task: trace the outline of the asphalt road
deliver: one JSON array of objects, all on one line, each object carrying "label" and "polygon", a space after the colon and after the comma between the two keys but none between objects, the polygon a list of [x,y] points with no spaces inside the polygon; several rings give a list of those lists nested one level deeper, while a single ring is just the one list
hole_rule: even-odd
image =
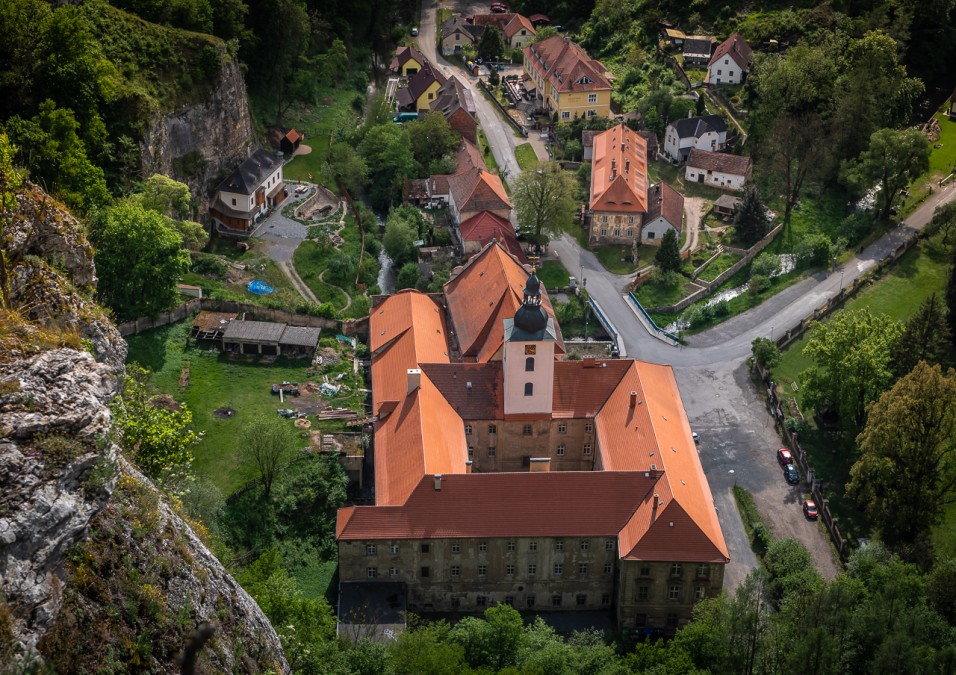
[{"label": "asphalt road", "polygon": [[[734,502],[732,490],[736,483],[752,492],[757,506],[777,537],[795,537],[809,549],[821,574],[832,579],[840,569],[835,552],[822,525],[805,520],[801,508],[804,486],[788,486],[774,456],[780,441],[761,394],[750,380],[746,364],[753,338],[778,336],[795,326],[895,249],[929,222],[935,207],[956,197],[956,187],[941,188],[907,219],[908,226],[890,232],[834,272],[818,274],[788,288],[762,304],[703,333],[686,339],[689,345],[675,348],[649,335],[622,296],[631,279],[607,272],[592,253],[583,249],[567,234],[549,246],[571,274],[587,281],[587,291],[598,301],[623,338],[628,356],[652,362],[672,365],[691,425],[701,436],[699,451],[732,560],[725,570],[725,586],[731,593],[757,564]],[[480,122],[502,173],[511,179],[520,172],[514,157],[514,135],[475,86],[476,78],[464,77],[435,53],[435,1],[425,0],[422,11],[420,48],[427,58],[448,74],[454,73],[473,90]]]}]

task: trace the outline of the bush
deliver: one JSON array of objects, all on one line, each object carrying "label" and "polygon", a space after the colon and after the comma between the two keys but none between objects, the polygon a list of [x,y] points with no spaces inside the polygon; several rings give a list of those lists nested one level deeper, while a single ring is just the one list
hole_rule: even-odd
[{"label": "bush", "polygon": [[842,221],[837,231],[838,235],[850,242],[856,242],[862,239],[871,231],[874,224],[874,219],[870,213],[863,211],[859,211],[848,216]]},{"label": "bush", "polygon": [[415,288],[419,280],[419,271],[418,264],[414,262],[408,262],[402,266],[397,276],[396,286],[396,290],[400,290],[408,288]]},{"label": "bush", "polygon": [[192,258],[192,272],[218,279],[225,278],[227,271],[227,265],[216,255],[205,253],[193,253]]},{"label": "bush", "polygon": [[779,274],[781,267],[780,257],[771,253],[761,253],[752,262],[750,271],[751,277],[760,276],[769,278]]},{"label": "bush", "polygon": [[781,356],[780,350],[772,340],[762,337],[757,337],[752,342],[752,351],[754,359],[762,366],[769,369],[774,367],[779,363]]},{"label": "bush", "polygon": [[761,275],[755,275],[750,278],[748,289],[748,296],[755,297],[770,286],[770,280],[768,277]]},{"label": "bush", "polygon": [[709,307],[712,311],[712,316],[716,318],[728,316],[730,313],[730,308],[728,300],[722,300]]},{"label": "bush", "polygon": [[832,248],[830,239],[824,234],[817,233],[809,235],[797,244],[794,251],[798,266],[804,267],[821,266],[828,264],[832,256],[831,251]]},{"label": "bush", "polygon": [[681,284],[682,279],[680,274],[674,271],[664,269],[660,267],[654,269],[650,282],[665,288],[673,288]]}]

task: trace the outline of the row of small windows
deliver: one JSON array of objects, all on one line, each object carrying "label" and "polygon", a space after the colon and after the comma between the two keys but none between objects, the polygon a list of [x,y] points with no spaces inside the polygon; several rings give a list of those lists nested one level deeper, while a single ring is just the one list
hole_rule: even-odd
[{"label": "row of small windows", "polygon": [[[589,597],[585,594],[575,594],[575,606],[587,606]],[[563,595],[555,593],[551,597],[551,607],[561,607],[563,602]],[[537,607],[537,597],[534,595],[526,595],[526,606],[530,609]],[[478,595],[475,602],[477,607],[487,607],[489,603],[489,597]],[[610,593],[603,593],[601,596],[601,605],[604,606],[610,605]],[[503,603],[515,607],[515,597],[511,595],[506,595]],[[459,598],[452,598],[451,605],[453,609],[457,609],[461,607],[461,602]]]},{"label": "row of small windows", "polygon": [[[681,600],[682,584],[670,584],[667,588],[667,600],[676,602]],[[636,601],[649,601],[651,589],[649,585],[641,585],[637,587],[635,597]],[[694,588],[694,601],[705,599],[707,587],[699,585]]]},{"label": "row of small windows", "polygon": [[[559,434],[567,434],[568,426],[566,422],[557,423],[556,429]],[[593,433],[594,427],[592,422],[586,422],[584,425],[584,433]],[[497,435],[497,424],[488,424],[488,435]],[[474,426],[467,423],[464,427],[465,435],[472,435],[474,431]],[[523,431],[524,435],[531,435],[533,432],[533,425],[523,425]]]},{"label": "row of small windows", "polygon": [[[450,576],[452,580],[461,580],[461,567],[453,564],[450,568]],[[577,567],[577,576],[587,576],[589,572],[589,564],[580,562]],[[477,577],[487,577],[488,566],[480,563],[477,567]],[[527,575],[533,576],[538,574],[538,564],[532,563],[527,565]],[[554,564],[552,570],[554,576],[560,576],[564,574],[563,564]],[[505,567],[506,576],[513,577],[516,573],[516,566],[508,563]],[[376,578],[378,574],[378,567],[367,567],[367,578]],[[613,572],[613,565],[610,561],[603,564],[603,574],[608,575]],[[419,575],[424,578],[430,577],[430,566],[421,566]],[[398,567],[389,567],[389,576],[398,576]],[[648,588],[643,586],[641,588]]]},{"label": "row of small windows", "polygon": [[[366,556],[377,556],[378,550],[377,544],[366,544]],[[607,537],[604,541],[604,551],[615,551],[615,540]],[[580,551],[588,551],[590,547],[590,540],[584,539],[579,542]],[[671,569],[671,576],[680,576],[681,564],[675,563]],[[528,552],[538,552],[538,542],[533,540],[528,543]],[[554,545],[554,551],[564,551],[564,540],[555,540]],[[451,544],[451,553],[456,554],[461,554],[461,544],[456,542]],[[514,553],[517,549],[517,541],[508,541],[506,545],[508,551]],[[401,547],[397,544],[390,544],[389,549],[391,555],[398,555]],[[486,541],[479,541],[477,550],[482,553],[487,552],[488,545]],[[430,543],[420,543],[420,553],[430,553]],[[650,568],[646,566],[641,568],[641,576],[650,576]],[[698,576],[709,576],[709,574],[701,574],[700,569],[708,570],[708,566],[704,565],[698,567]]]}]

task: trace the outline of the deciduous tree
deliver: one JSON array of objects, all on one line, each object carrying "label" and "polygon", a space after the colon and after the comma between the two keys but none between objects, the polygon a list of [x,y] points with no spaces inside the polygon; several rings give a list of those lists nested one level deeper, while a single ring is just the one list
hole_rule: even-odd
[{"label": "deciduous tree", "polygon": [[875,185],[879,186],[878,201],[878,215],[882,218],[888,218],[901,190],[910,181],[929,169],[930,144],[918,129],[897,130],[886,128],[874,132],[870,137],[869,147],[855,160],[844,164],[841,170],[842,180],[858,194],[862,194]]},{"label": "deciduous tree", "polygon": [[560,168],[556,162],[542,162],[532,169],[524,171],[514,182],[512,189],[512,199],[519,223],[528,240],[537,245],[543,245],[570,227],[573,222],[577,203],[574,197],[576,190],[574,179]]},{"label": "deciduous tree", "polygon": [[802,116],[784,115],[777,117],[760,149],[764,156],[764,167],[775,193],[782,194],[784,203],[783,225],[789,236],[789,227],[792,211],[806,187],[816,179],[825,174],[828,143],[826,127],[820,116],[813,111]]},{"label": "deciduous tree", "polygon": [[362,191],[368,182],[368,167],[365,161],[352,146],[344,142],[339,142],[332,146],[330,152],[330,165],[335,176],[349,192],[354,194]]},{"label": "deciduous tree", "polygon": [[947,310],[947,319],[952,339],[956,341],[956,246],[951,250],[950,257],[950,267],[945,294],[945,298]]},{"label": "deciduous tree", "polygon": [[853,430],[861,427],[867,405],[878,398],[892,382],[891,355],[902,331],[902,324],[886,316],[871,314],[868,309],[854,310],[843,310],[836,313],[826,323],[814,323],[803,353],[814,361],[814,365],[799,375],[804,391],[804,403],[818,410],[829,409],[839,412],[842,427]]},{"label": "deciduous tree", "polygon": [[272,486],[278,472],[291,455],[295,445],[295,431],[288,421],[276,416],[258,416],[244,424],[238,444],[243,463],[256,471],[263,486],[264,495],[267,499],[271,496]]},{"label": "deciduous tree", "polygon": [[437,111],[428,114],[422,119],[407,123],[405,127],[409,137],[413,154],[424,171],[430,174],[434,162],[454,152],[462,142],[460,136],[452,129],[442,113]]},{"label": "deciduous tree", "polygon": [[[23,183],[23,172],[15,166],[14,161],[17,150],[10,142],[8,136],[0,131],[0,242],[5,242],[8,212],[16,208],[16,193]],[[9,293],[9,268],[14,262],[8,258],[7,245],[1,245],[0,250],[0,303],[0,308],[11,309]]]},{"label": "deciduous tree", "polygon": [[402,266],[410,262],[417,262],[418,256],[418,247],[415,242],[420,239],[421,216],[414,207],[408,206],[392,208],[387,220],[382,242],[384,248],[396,266]]},{"label": "deciduous tree", "polygon": [[851,480],[847,487],[850,494],[868,506],[868,514],[881,533],[882,539],[911,559],[916,557],[915,546],[926,547],[930,528],[940,522],[944,506],[956,500],[956,372],[920,362],[870,407],[866,425],[858,439],[860,457],[851,470]]},{"label": "deciduous tree", "polygon": [[369,169],[369,197],[375,208],[384,210],[391,204],[397,202],[401,195],[403,180],[416,176],[416,164],[409,136],[400,125],[393,124],[381,124],[370,129],[359,144],[358,151]]},{"label": "deciduous tree", "polygon": [[752,353],[756,361],[765,368],[772,369],[779,363],[781,356],[780,350],[772,340],[762,337],[757,337],[752,342]]}]

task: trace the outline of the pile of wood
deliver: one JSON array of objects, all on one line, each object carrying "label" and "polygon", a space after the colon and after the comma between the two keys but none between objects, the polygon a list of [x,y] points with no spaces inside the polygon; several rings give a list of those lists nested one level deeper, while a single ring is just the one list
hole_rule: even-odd
[{"label": "pile of wood", "polygon": [[319,420],[348,419],[354,419],[358,417],[358,413],[346,408],[328,408],[319,412],[318,417]]}]

